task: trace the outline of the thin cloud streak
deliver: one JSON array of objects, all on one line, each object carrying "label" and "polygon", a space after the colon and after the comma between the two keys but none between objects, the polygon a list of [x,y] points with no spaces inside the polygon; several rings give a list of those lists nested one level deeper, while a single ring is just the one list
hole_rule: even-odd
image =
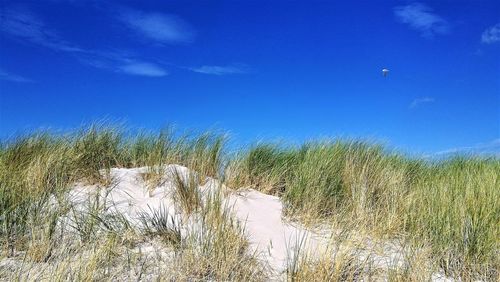
[{"label": "thin cloud streak", "polygon": [[5,33],[11,36],[58,51],[71,52],[84,52],[84,50],[64,40],[54,31],[47,28],[42,20],[28,10],[20,7],[13,8],[8,8],[2,9],[0,16],[1,20],[0,30]]},{"label": "thin cloud streak", "polygon": [[423,98],[418,98],[413,100],[409,107],[411,108],[409,109],[413,109],[423,104],[430,103],[436,102],[435,101],[435,99],[431,97],[421,97]]},{"label": "thin cloud streak", "polygon": [[[54,50],[64,52],[72,55],[76,57],[80,63],[93,67],[126,74],[154,77],[164,76],[169,73],[160,66],[156,64],[136,59],[131,55],[122,51],[107,51],[88,49],[84,49],[61,38],[57,33],[46,26],[44,22],[35,15],[29,10],[17,7],[18,8],[6,8],[2,10],[1,15],[2,24],[0,26],[0,31],[18,39]],[[6,79],[22,81],[21,77],[2,75],[2,79]]]},{"label": "thin cloud streak", "polygon": [[429,38],[435,35],[440,34],[445,34],[449,33],[450,29],[450,24],[443,18],[437,14],[433,13],[433,9],[421,3],[416,2],[405,6],[399,6],[394,8],[394,13],[397,19],[401,22],[409,25],[413,29],[421,33],[422,36]]},{"label": "thin cloud streak", "polygon": [[429,156],[443,156],[457,154],[476,154],[487,155],[500,156],[500,137],[490,142],[477,144],[473,146],[464,147],[460,147],[439,151]]},{"label": "thin cloud streak", "polygon": [[486,44],[490,44],[498,42],[500,42],[500,23],[490,27],[483,32],[481,36],[481,42]]},{"label": "thin cloud streak", "polygon": [[119,69],[125,73],[133,75],[138,75],[154,77],[162,77],[168,75],[168,72],[163,69],[159,66],[151,63],[137,62],[136,63],[132,63],[123,66]]},{"label": "thin cloud streak", "polygon": [[193,68],[189,68],[191,71],[204,74],[217,75],[218,75],[241,74],[246,73],[246,71],[239,67],[233,66],[214,66],[204,65],[202,66]]},{"label": "thin cloud streak", "polygon": [[[67,53],[73,56],[82,64],[92,67],[118,73],[151,77],[163,77],[170,73],[161,64],[145,61],[127,52],[120,50],[107,51],[83,48],[65,40],[54,30],[50,29],[42,19],[28,9],[20,7],[7,8],[1,10],[1,20],[0,31],[16,39],[53,50]],[[192,40],[194,35],[189,25],[176,16],[157,13],[145,13],[123,8],[119,19],[126,23],[128,27],[140,34],[161,44],[166,43],[188,42]],[[186,68],[194,72],[220,76],[225,75],[246,73],[245,67],[241,65],[220,66],[216,65],[203,65],[198,67]],[[30,80],[17,76],[2,74],[2,79],[21,82],[27,82]]]},{"label": "thin cloud streak", "polygon": [[147,76],[152,77],[158,77],[165,76],[169,74],[161,65],[155,63],[142,61],[134,58],[134,55],[122,50],[104,51],[98,51],[94,50],[90,54],[83,56],[78,56],[81,63],[97,68],[110,70],[111,71],[133,75]]},{"label": "thin cloud streak", "polygon": [[123,9],[118,18],[121,22],[125,23],[127,27],[143,37],[147,38],[162,44],[167,43],[188,43],[194,41],[194,32],[190,25],[179,17],[174,15],[159,13],[149,13],[128,9]]},{"label": "thin cloud streak", "polygon": [[34,82],[34,81],[28,78],[18,75],[10,73],[0,68],[0,80],[4,80],[9,81],[23,83],[29,83]]}]

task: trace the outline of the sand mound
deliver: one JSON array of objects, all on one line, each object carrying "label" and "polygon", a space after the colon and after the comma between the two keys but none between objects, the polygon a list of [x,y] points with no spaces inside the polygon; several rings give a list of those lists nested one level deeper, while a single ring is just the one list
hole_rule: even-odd
[{"label": "sand mound", "polygon": [[[203,197],[210,193],[218,191],[222,189],[225,195],[223,200],[232,210],[235,217],[244,227],[252,250],[257,252],[260,258],[278,275],[283,273],[287,266],[287,257],[291,258],[299,247],[302,252],[317,254],[328,249],[331,232],[316,233],[297,224],[290,223],[282,218],[283,205],[278,197],[267,195],[251,189],[236,192],[223,186],[216,180],[208,178],[198,187]],[[117,168],[111,170],[112,184],[108,187],[102,188],[80,184],[76,185],[70,192],[70,200],[78,207],[84,210],[89,198],[95,197],[96,193],[105,200],[108,207],[107,211],[111,213],[120,213],[133,224],[138,226],[141,224],[140,217],[159,209],[166,209],[175,221],[183,220],[182,212],[173,197],[174,189],[174,172],[186,179],[193,175],[188,168],[177,165],[167,165],[164,170],[164,178],[157,187],[149,187],[143,177],[148,171],[147,167],[129,169]],[[400,264],[401,254],[395,249],[391,249],[388,254],[381,254],[372,259],[382,267],[389,265]],[[195,216],[190,221],[184,228],[195,228],[199,224]],[[361,256],[369,257],[361,252]]]}]

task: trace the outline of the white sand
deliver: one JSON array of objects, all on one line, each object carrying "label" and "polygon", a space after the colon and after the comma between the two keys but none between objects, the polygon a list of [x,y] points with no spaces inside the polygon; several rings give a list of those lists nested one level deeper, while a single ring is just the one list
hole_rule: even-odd
[{"label": "white sand", "polygon": [[[250,245],[278,276],[286,270],[287,255],[292,256],[295,249],[299,246],[303,250],[309,253],[318,253],[326,248],[328,241],[328,237],[316,234],[297,225],[293,225],[283,220],[282,215],[283,206],[278,197],[267,195],[251,189],[239,193],[233,192],[226,193],[225,200],[233,210],[235,216],[244,226]],[[138,219],[141,213],[148,212],[162,208],[167,208],[170,215],[174,216],[175,220],[181,220],[180,208],[176,208],[172,195],[173,187],[172,174],[175,169],[187,178],[190,171],[185,167],[177,165],[170,165],[166,167],[165,182],[160,186],[150,190],[142,178],[142,174],[147,172],[147,168],[119,169],[112,169],[111,174],[114,184],[105,189],[98,189],[94,186],[76,185],[70,194],[71,201],[83,208],[89,196],[99,190],[101,195],[105,199],[110,212],[119,212],[134,224],[140,224]],[[382,266],[393,265],[401,257],[397,251],[392,251],[388,256],[383,254],[376,258]],[[199,187],[203,194],[216,189],[220,186],[216,180],[210,179],[204,185]],[[190,223],[196,225],[196,221]]]},{"label": "white sand", "polygon": [[241,222],[245,222],[250,241],[257,250],[263,255],[273,269],[279,273],[285,270],[287,256],[292,257],[295,249],[301,244],[307,249],[312,250],[326,245],[328,240],[301,227],[293,226],[282,219],[282,204],[278,197],[267,195],[251,189],[239,195],[231,195],[234,202],[234,209],[236,216]]}]

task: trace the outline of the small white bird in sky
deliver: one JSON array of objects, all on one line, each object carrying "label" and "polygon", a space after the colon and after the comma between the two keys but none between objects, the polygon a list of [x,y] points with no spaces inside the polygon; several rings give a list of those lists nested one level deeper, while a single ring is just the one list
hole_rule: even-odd
[{"label": "small white bird in sky", "polygon": [[388,75],[389,71],[387,68],[383,68],[382,71],[383,76],[386,77]]}]

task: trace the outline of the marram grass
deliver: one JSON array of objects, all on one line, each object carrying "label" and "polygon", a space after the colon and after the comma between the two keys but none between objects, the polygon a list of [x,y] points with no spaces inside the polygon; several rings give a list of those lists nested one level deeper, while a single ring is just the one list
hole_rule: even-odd
[{"label": "marram grass", "polygon": [[[77,181],[103,187],[112,183],[109,172],[112,167],[148,167],[148,173],[144,177],[153,186],[160,185],[166,164],[179,164],[191,168],[201,180],[208,175],[225,181],[225,185],[235,189],[249,187],[281,197],[284,203],[286,216],[308,223],[334,221],[351,229],[381,238],[403,240],[409,249],[423,249],[407,270],[391,272],[390,280],[429,280],[429,273],[423,278],[417,274],[429,265],[442,270],[445,275],[463,279],[497,280],[500,273],[500,159],[465,156],[436,161],[411,158],[387,150],[382,146],[357,140],[317,141],[298,146],[285,146],[268,143],[257,144],[234,155],[227,154],[225,135],[212,132],[197,134],[183,134],[169,127],[159,132],[144,132],[133,135],[119,127],[99,123],[68,133],[38,132],[2,142],[0,146],[0,250],[3,257],[25,255],[32,263],[59,261],[46,279],[113,279],[112,261],[130,266],[144,264],[135,278],[140,278],[147,264],[142,257],[128,253],[127,248],[141,241],[142,232],[132,229],[122,217],[101,217],[101,203],[94,201],[93,214],[78,214],[66,201],[67,190]],[[199,231],[212,236],[210,240],[200,234],[192,234],[182,243],[175,229],[167,228],[168,241],[183,246],[176,266],[179,271],[167,273],[160,269],[150,270],[158,274],[183,279],[263,280],[266,276],[255,258],[243,254],[247,246],[243,233],[230,217],[221,211],[219,202],[213,199],[209,206],[200,204],[199,195],[193,193],[192,184],[178,181],[178,199],[187,213],[199,212],[203,215],[205,227]],[[298,260],[286,279],[299,280],[314,277],[334,277],[354,280],[363,278],[362,265],[347,253],[345,258],[322,258],[316,261]],[[79,233],[77,243],[70,243],[59,230],[63,225],[60,216],[73,213],[72,221]],[[158,217],[149,235],[158,233],[158,223],[169,220]],[[0,270],[0,280],[21,276],[22,270],[13,276]],[[64,250],[79,254],[73,265],[73,258],[63,255]]]},{"label": "marram grass", "polygon": [[500,160],[496,158],[481,158],[472,156],[458,157],[437,161],[428,161],[413,159],[387,151],[380,146],[358,141],[345,140],[308,143],[299,147],[282,147],[270,144],[261,144],[251,148],[232,161],[229,181],[236,187],[250,187],[280,195],[285,204],[287,214],[308,222],[333,218],[337,221],[358,221],[359,228],[370,230],[375,235],[387,238],[410,238],[414,245],[430,245],[429,260],[435,260],[449,276],[467,278],[495,279],[499,276],[500,266]]}]

